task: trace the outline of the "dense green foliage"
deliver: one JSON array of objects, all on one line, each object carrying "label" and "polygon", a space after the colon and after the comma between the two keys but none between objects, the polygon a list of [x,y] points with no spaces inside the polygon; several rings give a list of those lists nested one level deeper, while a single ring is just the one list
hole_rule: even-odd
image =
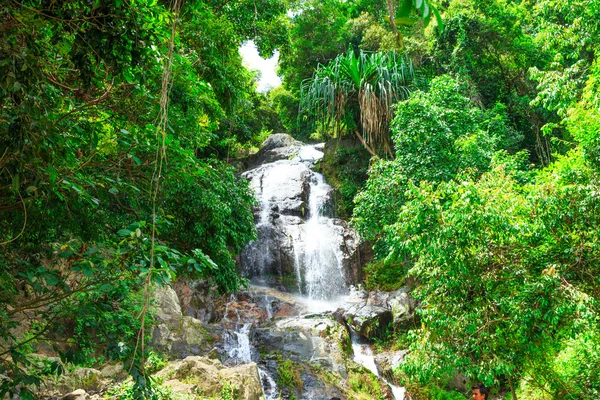
[{"label": "dense green foliage", "polygon": [[[256,148],[269,132],[285,129],[300,139],[337,137],[350,132],[363,145],[352,148],[331,146],[322,167],[337,189],[338,214],[350,217],[363,238],[373,243],[376,257],[365,269],[367,285],[392,290],[413,281],[421,328],[396,334],[412,351],[397,373],[416,398],[455,398],[443,390],[457,372],[516,398],[571,399],[600,397],[599,258],[600,88],[600,0],[476,1],[472,0],[426,1],[414,0],[234,1],[200,0],[184,3],[180,14],[158,1],[11,1],[0,6],[0,342],[0,395],[20,391],[25,399],[29,388],[40,382],[26,355],[46,341],[64,358],[89,366],[103,359],[120,359],[133,366],[134,387],[122,389],[132,396],[151,383],[143,377],[142,359],[133,352],[143,326],[152,322],[144,286],[167,283],[178,276],[210,280],[219,291],[233,291],[244,283],[235,270],[234,256],[254,235],[251,195],[247,183],[237,178],[225,160]],[[238,46],[251,38],[265,57],[280,50],[280,71],[285,85],[266,95],[255,93],[255,75],[243,68]],[[352,383],[368,389],[370,383],[357,378]],[[169,93],[169,101],[161,105],[161,95]]]},{"label": "dense green foliage", "polygon": [[417,283],[414,292],[420,303],[421,328],[410,332],[412,353],[399,372],[407,385],[426,398],[441,396],[425,389],[432,385],[445,386],[459,370],[473,382],[482,381],[500,390],[506,388],[514,397],[560,399],[598,397],[598,307],[600,283],[595,261],[599,257],[598,212],[598,110],[599,100],[597,40],[591,45],[600,25],[588,16],[600,6],[597,1],[524,3],[495,1],[491,2],[451,2],[442,15],[445,31],[427,30],[425,36],[414,38],[423,45],[420,56],[422,73],[432,74],[428,88],[413,92],[408,100],[397,104],[391,130],[396,159],[373,161],[365,188],[355,199],[354,223],[364,237],[375,242],[376,260],[366,269],[370,286],[391,287],[409,277]]},{"label": "dense green foliage", "polygon": [[[220,2],[202,1],[186,2],[179,14],[167,4],[154,1],[78,1],[52,2],[32,0],[4,2],[0,7],[0,238],[0,371],[0,397],[19,390],[26,399],[28,389],[40,379],[29,373],[27,353],[46,341],[65,359],[88,365],[103,359],[123,359],[135,366],[131,370],[137,388],[149,385],[142,375],[139,352],[140,327],[150,325],[146,288],[151,283],[164,284],[179,276],[212,280],[219,291],[234,291],[243,283],[235,268],[234,256],[255,235],[251,207],[254,201],[246,181],[236,177],[231,167],[209,155],[226,156],[248,145],[254,145],[254,136],[279,124],[266,98],[256,93],[252,73],[243,68],[238,49],[243,40],[254,39],[266,55],[282,42],[286,5],[280,1],[266,1],[257,12],[252,1],[237,2],[225,7]],[[169,94],[170,101],[160,106],[161,94]],[[168,50],[173,41],[172,68]],[[166,115],[167,125],[162,124],[159,115]]]},{"label": "dense green foliage", "polygon": [[[310,95],[307,117],[329,122],[335,117],[351,128],[361,126],[359,105],[350,101],[337,101],[333,91],[349,91],[335,75],[350,47],[354,53],[398,49],[397,39],[403,39],[404,53],[411,58],[419,79],[408,100],[397,102],[391,124],[383,130],[393,141],[393,160],[371,159],[367,183],[356,179],[356,171],[345,168],[349,157],[338,157],[338,149],[327,155],[324,164],[343,206],[342,215],[353,215],[354,224],[364,239],[374,242],[376,259],[364,269],[368,286],[395,289],[408,277],[417,284],[415,293],[421,303],[422,329],[411,331],[413,353],[400,372],[415,396],[442,398],[441,392],[433,387],[445,385],[458,370],[472,381],[484,381],[517,397],[562,399],[598,396],[598,305],[600,284],[594,262],[598,258],[597,187],[600,141],[600,95],[598,49],[600,3],[596,0],[515,2],[500,0],[481,2],[467,0],[436,3],[441,19],[438,30],[417,21],[409,8],[424,7],[425,2],[327,2],[331,18],[339,28],[333,33],[324,28],[317,43],[307,32],[320,24],[304,25],[319,7],[311,7],[294,17],[290,35],[291,51],[283,55],[283,61],[305,57],[310,62],[282,68],[290,103],[300,98],[296,91],[303,78]],[[320,125],[315,133],[321,137],[338,135],[334,126]],[[358,193],[352,210],[342,192]],[[311,49],[319,49],[327,57],[312,57]],[[356,81],[356,92],[367,79]]]}]

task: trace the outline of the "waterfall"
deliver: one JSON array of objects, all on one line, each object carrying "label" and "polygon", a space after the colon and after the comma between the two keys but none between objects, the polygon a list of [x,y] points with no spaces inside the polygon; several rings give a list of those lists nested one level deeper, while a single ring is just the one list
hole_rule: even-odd
[{"label": "waterfall", "polygon": [[308,222],[304,225],[301,237],[293,243],[295,259],[298,264],[296,268],[298,281],[303,283],[303,293],[311,299],[326,300],[341,296],[347,291],[343,274],[342,265],[343,254],[340,249],[340,232],[337,231],[332,219],[324,215],[326,206],[330,199],[331,187],[325,183],[323,176],[315,173],[310,182]]},{"label": "waterfall", "polygon": [[[232,360],[236,363],[247,363],[252,362],[252,347],[249,334],[252,324],[250,323],[244,323],[241,328],[238,329],[234,332],[236,341],[230,340],[225,343],[225,348],[231,360]],[[265,369],[258,367],[258,370],[262,389],[265,400],[275,400],[279,398],[279,394],[276,383],[272,376]]]},{"label": "waterfall", "polygon": [[[347,302],[351,291],[348,284],[357,275],[352,263],[357,260],[359,240],[356,234],[346,227],[345,223],[333,216],[332,188],[321,174],[314,170],[315,165],[324,155],[317,146],[296,145],[296,150],[286,147],[262,146],[266,149],[278,149],[275,153],[286,157],[263,157],[265,163],[242,174],[248,180],[258,202],[254,214],[258,238],[244,249],[240,256],[240,266],[245,275],[255,284],[287,292],[299,292],[301,296],[294,296],[303,306],[305,311],[319,313],[335,310]],[[395,399],[400,400],[404,398],[404,389],[392,385],[379,375],[370,346],[361,344],[353,337],[354,360],[363,365],[390,387]],[[248,336],[249,326],[244,325],[236,334],[236,347],[228,349],[230,357],[248,363],[254,353]],[[266,400],[279,398],[276,383],[265,368],[258,368]],[[265,305],[267,320],[273,319],[273,310],[266,295],[261,295],[261,300]],[[303,332],[300,337],[305,338]]]},{"label": "waterfall", "polygon": [[314,146],[302,146],[292,160],[281,160],[266,164],[244,173],[255,193],[259,206],[255,214],[258,240],[248,245],[242,253],[241,262],[247,276],[260,284],[272,286],[272,276],[282,280],[288,276],[294,276],[294,284],[286,286],[288,290],[295,290],[313,300],[332,300],[347,294],[344,260],[349,259],[348,252],[357,241],[348,246],[345,236],[348,231],[342,221],[331,217],[333,188],[325,182],[324,176],[312,170],[314,163],[324,155]]},{"label": "waterfall", "polygon": [[235,331],[236,339],[236,345],[230,345],[227,350],[230,358],[242,363],[250,362],[252,361],[251,352],[251,348],[249,336],[249,332],[252,324],[250,323],[245,323],[241,329]]},{"label": "waterfall", "polygon": [[277,386],[275,381],[271,375],[265,370],[259,367],[259,373],[261,380],[262,387],[265,400],[275,400],[279,399],[279,391],[277,390]]}]

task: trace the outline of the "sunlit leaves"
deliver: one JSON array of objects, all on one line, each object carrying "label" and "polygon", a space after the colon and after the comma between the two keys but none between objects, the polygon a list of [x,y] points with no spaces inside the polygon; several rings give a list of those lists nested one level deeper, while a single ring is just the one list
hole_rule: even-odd
[{"label": "sunlit leaves", "polygon": [[389,123],[393,115],[392,107],[397,101],[408,98],[409,88],[415,78],[411,61],[392,52],[366,53],[361,51],[357,54],[350,48],[346,54],[340,55],[327,65],[321,65],[315,73],[314,77],[303,82],[300,108],[311,120],[333,130],[335,138],[336,133],[356,133],[367,150],[373,155],[377,154],[391,156],[392,152],[389,137]]}]

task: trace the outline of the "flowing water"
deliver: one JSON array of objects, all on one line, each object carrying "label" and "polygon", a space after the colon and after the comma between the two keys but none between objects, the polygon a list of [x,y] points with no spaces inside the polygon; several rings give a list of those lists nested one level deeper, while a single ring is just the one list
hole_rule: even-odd
[{"label": "flowing water", "polygon": [[[351,293],[345,282],[344,261],[348,247],[345,236],[346,230],[341,222],[332,217],[332,190],[322,175],[312,170],[316,162],[324,156],[317,146],[303,146],[292,160],[282,160],[263,165],[244,174],[248,178],[259,204],[259,209],[256,213],[258,240],[250,244],[242,254],[242,264],[248,276],[262,284],[269,285],[268,275],[284,275],[282,264],[287,262],[293,266],[289,268],[295,275],[295,284],[299,294],[297,298],[307,312],[322,312],[336,309],[346,301]],[[249,336],[251,324],[240,324],[238,315],[238,327],[226,349],[230,357],[237,362],[251,362],[253,351]],[[364,366],[390,386],[394,398],[400,400],[404,398],[404,389],[392,385],[379,375],[370,346],[359,342],[353,338],[354,361]],[[266,370],[259,368],[264,395],[267,400],[280,398],[274,378]],[[265,295],[266,310],[268,319],[274,317],[271,305]]]},{"label": "flowing water", "polygon": [[236,336],[235,345],[231,345],[227,350],[230,358],[239,362],[243,363],[252,361],[252,352],[250,343],[249,332],[252,325],[251,323],[246,323],[239,329],[234,332]]},{"label": "flowing water", "polygon": [[293,245],[295,257],[297,264],[296,268],[298,281],[305,290],[301,292],[311,299],[327,300],[336,298],[347,293],[342,267],[343,254],[340,248],[340,244],[343,240],[342,234],[334,223],[332,218],[325,216],[330,199],[331,187],[325,183],[324,178],[321,174],[314,174],[310,181],[309,214],[309,219],[305,225],[301,240],[296,240]]},{"label": "flowing water", "polygon": [[[235,336],[235,340],[230,340],[225,343],[225,348],[231,360],[235,363],[247,363],[252,362],[252,356],[253,350],[250,339],[249,334],[252,324],[250,323],[245,323],[234,332]],[[268,371],[258,367],[259,376],[264,397],[265,400],[275,400],[279,399],[279,392],[275,381]]]},{"label": "flowing water", "polygon": [[242,260],[250,277],[264,278],[270,274],[282,274],[281,267],[288,258],[293,267],[298,292],[312,299],[328,300],[343,296],[347,291],[343,269],[344,251],[347,247],[344,235],[346,231],[340,220],[331,217],[332,212],[332,187],[326,183],[322,175],[312,170],[311,166],[322,157],[323,153],[314,146],[303,146],[296,157],[290,160],[281,160],[261,166],[245,173],[259,203],[256,226],[258,234],[258,240],[247,247],[242,254]]},{"label": "flowing water", "polygon": [[403,400],[405,397],[405,389],[394,385],[388,382],[384,377],[379,374],[375,361],[371,347],[367,344],[361,344],[356,337],[352,336],[352,347],[354,355],[353,360],[362,365],[369,370],[376,376],[383,380],[390,388],[394,399],[399,400]]}]

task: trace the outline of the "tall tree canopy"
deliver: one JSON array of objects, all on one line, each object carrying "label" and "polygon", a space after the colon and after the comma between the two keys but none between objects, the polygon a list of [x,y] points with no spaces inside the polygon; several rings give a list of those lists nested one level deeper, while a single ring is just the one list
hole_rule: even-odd
[{"label": "tall tree canopy", "polygon": [[[211,280],[220,291],[235,291],[242,282],[235,268],[234,256],[255,235],[251,207],[254,201],[246,182],[235,177],[233,169],[217,158],[197,158],[199,154],[226,154],[227,149],[253,140],[238,132],[269,129],[252,111],[259,99],[250,74],[243,66],[238,47],[247,39],[255,39],[266,54],[279,44],[286,10],[284,1],[267,1],[257,8],[253,2],[186,2],[179,13],[164,1],[49,1],[27,0],[2,2],[0,10],[0,287],[0,374],[7,377],[0,382],[0,397],[19,389],[26,398],[29,385],[40,382],[28,367],[27,353],[35,342],[47,341],[65,357],[75,356],[79,363],[99,357],[132,360],[147,301],[139,289],[147,282],[166,283],[178,275]],[[59,337],[77,337],[65,347],[54,341]],[[165,87],[171,100],[160,106]],[[167,121],[164,126],[159,119],[161,108]],[[134,374],[139,384],[149,383]],[[136,362],[132,371],[142,371]]]}]

